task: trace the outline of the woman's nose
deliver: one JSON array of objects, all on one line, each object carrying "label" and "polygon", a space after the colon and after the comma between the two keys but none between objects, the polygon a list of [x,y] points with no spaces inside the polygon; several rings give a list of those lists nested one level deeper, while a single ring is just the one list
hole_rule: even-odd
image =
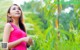
[{"label": "woman's nose", "polygon": [[19,12],[19,10],[16,10],[16,12]]}]

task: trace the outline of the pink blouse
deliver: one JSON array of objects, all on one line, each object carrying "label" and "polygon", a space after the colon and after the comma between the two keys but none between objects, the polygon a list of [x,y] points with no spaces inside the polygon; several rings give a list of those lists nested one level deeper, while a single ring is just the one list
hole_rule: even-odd
[{"label": "pink blouse", "polygon": [[[14,29],[14,30],[10,32],[9,42],[13,42],[19,39],[27,36],[26,32],[25,32],[17,27],[12,23],[10,23],[11,25]],[[22,42],[13,48],[10,49],[12,50],[27,50],[26,46],[26,42]]]}]

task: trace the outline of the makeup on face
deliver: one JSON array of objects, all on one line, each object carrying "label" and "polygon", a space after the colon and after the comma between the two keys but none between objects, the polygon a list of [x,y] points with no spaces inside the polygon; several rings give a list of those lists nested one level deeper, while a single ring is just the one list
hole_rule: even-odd
[{"label": "makeup on face", "polygon": [[13,17],[20,17],[21,15],[21,10],[17,5],[16,7],[15,5],[11,7],[10,11],[10,15]]}]

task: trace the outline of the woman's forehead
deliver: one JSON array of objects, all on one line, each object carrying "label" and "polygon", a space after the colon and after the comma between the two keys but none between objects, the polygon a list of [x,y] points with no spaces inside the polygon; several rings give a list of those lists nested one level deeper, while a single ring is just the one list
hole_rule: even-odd
[{"label": "woman's forehead", "polygon": [[20,7],[16,5],[12,5],[11,8],[20,8]]}]

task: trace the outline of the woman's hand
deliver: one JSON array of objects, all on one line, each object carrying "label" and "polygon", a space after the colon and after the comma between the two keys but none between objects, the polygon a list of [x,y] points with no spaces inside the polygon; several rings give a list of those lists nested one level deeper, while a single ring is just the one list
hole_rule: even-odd
[{"label": "woman's hand", "polygon": [[31,37],[29,37],[27,44],[29,45],[33,45],[33,42]]},{"label": "woman's hand", "polygon": [[29,45],[33,45],[33,41],[31,37],[25,37],[21,39],[23,40],[22,41],[28,42],[26,43]]}]

